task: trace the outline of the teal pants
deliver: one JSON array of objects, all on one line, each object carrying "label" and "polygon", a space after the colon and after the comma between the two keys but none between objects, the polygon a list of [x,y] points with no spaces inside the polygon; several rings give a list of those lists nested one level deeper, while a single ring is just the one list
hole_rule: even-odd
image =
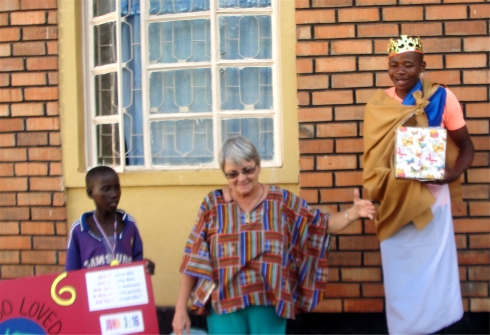
[{"label": "teal pants", "polygon": [[208,334],[286,334],[286,319],[280,317],[276,314],[274,306],[248,306],[250,307],[227,314],[216,314],[211,307],[211,313],[207,318]]}]

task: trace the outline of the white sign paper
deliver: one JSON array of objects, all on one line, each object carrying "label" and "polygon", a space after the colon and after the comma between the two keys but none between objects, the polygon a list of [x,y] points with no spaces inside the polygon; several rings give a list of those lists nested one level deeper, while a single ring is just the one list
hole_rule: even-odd
[{"label": "white sign paper", "polygon": [[105,335],[128,334],[142,332],[144,331],[143,316],[141,311],[137,310],[138,311],[130,311],[116,314],[102,315],[100,316],[101,334]]},{"label": "white sign paper", "polygon": [[149,302],[145,278],[145,270],[143,265],[138,265],[133,267],[116,268],[99,271],[90,272],[86,273],[86,280],[89,308],[90,311],[95,311],[146,304]]}]

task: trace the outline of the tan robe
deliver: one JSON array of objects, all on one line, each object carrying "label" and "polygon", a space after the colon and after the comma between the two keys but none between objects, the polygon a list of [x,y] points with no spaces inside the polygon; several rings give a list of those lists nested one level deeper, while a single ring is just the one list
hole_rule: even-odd
[{"label": "tan robe", "polygon": [[[363,186],[367,189],[370,200],[381,202],[374,219],[378,238],[382,241],[393,235],[409,222],[413,222],[420,231],[434,218],[430,206],[436,201],[423,182],[412,180],[396,179],[394,171],[395,129],[401,125],[427,127],[428,123],[424,109],[429,103],[428,99],[437,89],[441,85],[427,81],[423,81],[424,97],[419,90],[414,95],[416,102],[416,106],[408,106],[402,105],[383,91],[379,89],[366,105],[364,117],[364,147]],[[454,163],[458,153],[457,147],[448,135],[447,154],[447,163]],[[451,184],[451,194],[453,199],[460,198],[460,182]]]}]

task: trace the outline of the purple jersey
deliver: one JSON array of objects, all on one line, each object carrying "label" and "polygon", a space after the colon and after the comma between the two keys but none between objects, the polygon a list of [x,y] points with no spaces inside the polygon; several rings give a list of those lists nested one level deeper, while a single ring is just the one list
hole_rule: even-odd
[{"label": "purple jersey", "polygon": [[[68,242],[66,258],[65,270],[69,271],[110,265],[113,258],[113,254],[111,249],[103,237],[97,236],[90,231],[86,220],[89,216],[93,216],[95,211],[83,213],[81,218],[72,225]],[[130,263],[133,261],[138,261],[143,259],[143,250],[142,241],[134,219],[129,215],[123,211],[117,210],[118,213],[122,215],[122,219],[125,224],[124,229],[117,237],[117,241],[115,249],[115,256],[120,264]]]}]

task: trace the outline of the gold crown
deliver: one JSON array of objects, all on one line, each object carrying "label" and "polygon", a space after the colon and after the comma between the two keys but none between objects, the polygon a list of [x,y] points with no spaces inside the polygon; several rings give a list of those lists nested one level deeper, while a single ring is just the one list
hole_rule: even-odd
[{"label": "gold crown", "polygon": [[400,37],[398,40],[390,39],[388,46],[388,53],[389,57],[393,56],[400,53],[411,51],[423,53],[423,48],[421,40],[419,37],[410,37],[406,35],[400,35]]}]

